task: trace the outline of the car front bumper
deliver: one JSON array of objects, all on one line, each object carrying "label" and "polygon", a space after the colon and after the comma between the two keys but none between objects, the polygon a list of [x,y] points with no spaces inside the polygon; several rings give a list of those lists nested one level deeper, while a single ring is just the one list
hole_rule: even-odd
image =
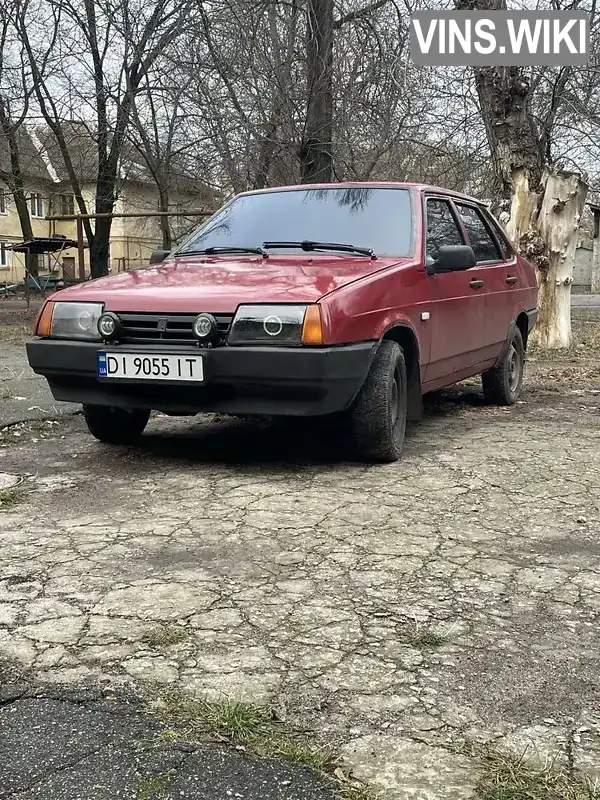
[{"label": "car front bumper", "polygon": [[[222,347],[209,349],[144,346],[111,347],[96,343],[43,339],[27,343],[28,360],[34,372],[45,376],[56,400],[85,404],[159,410],[171,414],[194,414],[202,411],[240,414],[309,416],[333,413],[349,407],[366,378],[377,343],[369,342],[333,347],[307,348],[245,347]],[[117,353],[124,351],[150,355],[203,355],[206,381],[194,385],[164,382],[97,379],[97,354],[98,350]]]}]

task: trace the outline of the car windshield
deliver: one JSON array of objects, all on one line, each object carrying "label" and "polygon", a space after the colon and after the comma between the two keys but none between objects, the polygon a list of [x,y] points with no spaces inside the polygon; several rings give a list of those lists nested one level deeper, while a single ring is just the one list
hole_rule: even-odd
[{"label": "car windshield", "polygon": [[[331,242],[372,249],[376,255],[406,256],[412,253],[412,221],[410,192],[406,189],[365,187],[312,188],[252,194],[238,197],[193,232],[178,248],[177,254],[223,247],[258,248],[265,242]],[[296,249],[288,247],[283,248],[271,247],[268,253],[303,253],[301,246]],[[329,249],[328,254],[336,252]],[[313,251],[319,253],[318,247]]]}]

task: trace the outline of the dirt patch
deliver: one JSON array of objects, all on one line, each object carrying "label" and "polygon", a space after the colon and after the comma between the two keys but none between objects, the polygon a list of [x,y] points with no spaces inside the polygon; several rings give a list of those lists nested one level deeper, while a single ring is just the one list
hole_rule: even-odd
[{"label": "dirt patch", "polygon": [[580,311],[573,321],[573,342],[571,348],[548,351],[533,347],[529,350],[528,359],[527,385],[537,391],[553,392],[577,389],[600,389],[600,316],[590,309],[588,313]]},{"label": "dirt patch", "polygon": [[25,342],[32,335],[34,323],[39,309],[43,301],[37,297],[31,297],[29,309],[25,300],[21,298],[0,298],[0,341],[18,344]]}]

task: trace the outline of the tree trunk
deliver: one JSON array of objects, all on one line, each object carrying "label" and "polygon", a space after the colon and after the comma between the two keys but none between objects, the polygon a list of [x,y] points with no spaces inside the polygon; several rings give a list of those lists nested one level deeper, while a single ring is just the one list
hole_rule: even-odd
[{"label": "tree trunk", "polygon": [[[169,217],[165,216],[160,216],[160,223],[162,239],[162,249],[165,250],[170,251],[172,247],[172,239],[169,221]],[[159,210],[162,212],[169,212],[169,193],[166,187],[158,185],[159,197]]]},{"label": "tree trunk", "polygon": [[[33,239],[33,232],[28,204],[25,191],[25,185],[21,165],[20,155],[16,133],[16,128],[9,117],[9,113],[3,97],[0,95],[0,131],[8,143],[10,167],[10,171],[2,174],[2,178],[10,190],[14,200],[24,241]],[[37,255],[27,252],[26,257],[26,271],[34,277],[38,277],[38,260]]]},{"label": "tree trunk", "polygon": [[279,109],[280,107],[275,99],[270,119],[265,127],[265,130],[260,139],[260,144],[257,162],[257,167],[252,186],[253,189],[264,189],[268,184],[269,174],[277,145],[276,140],[277,133],[281,117]]},{"label": "tree trunk", "polygon": [[333,125],[333,91],[332,86],[334,9],[332,0],[308,0],[307,39],[307,108],[304,134],[300,149],[301,183],[330,182],[333,177],[332,131]]},{"label": "tree trunk", "polygon": [[507,235],[516,243],[521,243],[523,238],[534,225],[537,214],[540,195],[538,180],[534,179],[537,191],[530,186],[531,176],[530,172],[525,168],[521,168],[512,172],[511,180],[512,194],[510,206],[510,217],[506,226]]},{"label": "tree trunk", "polygon": [[[108,275],[108,267],[110,236],[112,221],[112,217],[100,217],[95,219],[95,229],[92,241],[90,245],[90,271],[92,279]],[[114,210],[114,180],[109,176],[105,178],[99,178],[96,185],[96,199],[95,214],[112,214]]]},{"label": "tree trunk", "polygon": [[[13,188],[12,192],[20,224],[22,234],[24,241],[33,239],[33,233],[27,200],[23,189]],[[39,273],[39,263],[38,256],[28,251],[25,255],[27,272],[34,277],[37,277]]]},{"label": "tree trunk", "polygon": [[536,225],[538,236],[544,244],[544,255],[537,258],[539,291],[538,304],[539,312],[537,324],[532,336],[533,341],[546,348],[563,348],[571,345],[571,327],[570,304],[575,252],[577,246],[578,234],[588,188],[579,175],[574,173],[548,171],[544,177],[544,192]]},{"label": "tree trunk", "polygon": [[[536,266],[539,290],[538,301],[538,321],[531,340],[546,348],[567,347],[571,341],[570,298],[577,234],[588,188],[578,175],[554,170],[551,165],[550,138],[551,129],[547,127],[542,137],[532,110],[532,92],[529,77],[521,67],[473,67],[476,88],[491,155],[495,185],[494,212],[501,217],[510,209],[506,230],[523,255]],[[497,10],[506,7],[505,0],[454,0],[458,9]]]}]

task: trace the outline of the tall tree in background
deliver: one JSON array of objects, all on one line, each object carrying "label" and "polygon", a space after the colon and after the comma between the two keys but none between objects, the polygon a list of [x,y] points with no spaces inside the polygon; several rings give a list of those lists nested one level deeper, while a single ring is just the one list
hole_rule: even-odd
[{"label": "tall tree in background", "polygon": [[[81,148],[81,142],[73,139],[69,122],[76,115],[85,124],[96,145],[95,214],[109,215],[114,212],[117,195],[120,164],[131,119],[134,100],[149,69],[165,52],[189,22],[192,5],[191,0],[157,0],[148,3],[141,0],[51,0],[22,0],[17,16],[17,33],[28,55],[32,83],[41,113],[56,138],[80,213],[89,213],[81,189],[81,181],[74,164],[73,146]],[[92,278],[108,274],[109,243],[112,220],[108,215],[97,218],[93,229],[88,220],[84,223],[89,245]]]},{"label": "tall tree in background", "polygon": [[[539,290],[539,318],[533,337],[544,347],[568,347],[571,342],[570,294],[578,232],[588,187],[581,172],[563,169],[553,157],[553,141],[557,118],[567,97],[573,70],[567,67],[534,71],[518,67],[490,67],[473,67],[474,78],[492,162],[497,209],[505,205],[506,230],[521,250],[537,267]],[[458,10],[506,10],[506,0],[454,0]],[[552,82],[550,96],[542,103],[536,94],[547,80]]]},{"label": "tall tree in background", "polygon": [[[182,97],[187,88],[187,84],[171,85],[163,85],[160,74],[147,75],[143,91],[138,94],[132,107],[132,123],[129,137],[135,148],[141,156],[156,186],[158,194],[158,210],[164,214],[170,210],[171,190],[174,184],[181,158],[190,148],[195,147],[196,143],[183,139],[181,132],[182,113],[181,104]],[[163,250],[171,250],[173,243],[172,232],[168,216],[160,216],[160,225]]]},{"label": "tall tree in background", "polygon": [[333,0],[307,0],[307,19],[306,70],[307,80],[306,93],[307,101],[305,125],[300,149],[301,179],[303,183],[322,182],[330,182],[333,177],[333,158],[332,145],[333,125],[333,47],[334,13]]},{"label": "tall tree in background", "polygon": [[[17,64],[7,64],[9,48],[12,44],[10,37],[14,7],[11,1],[0,5],[0,141],[8,152],[8,162],[5,169],[0,168],[0,179],[7,187],[13,197],[24,241],[32,239],[33,233],[26,187],[26,179],[23,171],[21,150],[19,144],[19,133],[25,134],[24,126],[29,110],[29,95],[23,77],[23,66],[20,56]],[[36,254],[26,253],[26,271],[33,276],[38,276],[38,260]],[[13,115],[11,108],[13,102],[19,109],[18,114]]]}]

